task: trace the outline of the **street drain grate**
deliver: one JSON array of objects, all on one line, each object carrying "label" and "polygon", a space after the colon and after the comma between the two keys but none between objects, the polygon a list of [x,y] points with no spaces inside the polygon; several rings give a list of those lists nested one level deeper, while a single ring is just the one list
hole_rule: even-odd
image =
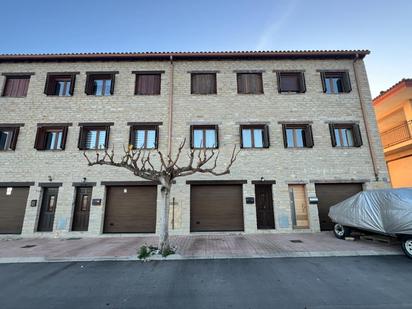
[{"label": "street drain grate", "polygon": [[35,245],[26,245],[24,246],[20,247],[22,248],[31,248],[37,246]]},{"label": "street drain grate", "polygon": [[299,240],[290,240],[290,242],[295,243],[303,243],[303,241]]}]

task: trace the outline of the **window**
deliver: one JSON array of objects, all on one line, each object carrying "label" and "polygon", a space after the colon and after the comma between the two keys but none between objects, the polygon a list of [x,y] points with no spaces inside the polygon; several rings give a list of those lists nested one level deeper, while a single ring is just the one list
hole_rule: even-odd
[{"label": "window", "polygon": [[240,125],[241,135],[241,148],[269,148],[269,141],[268,126],[264,125]]},{"label": "window", "polygon": [[346,93],[351,91],[351,87],[348,72],[321,72],[321,76],[323,88],[323,92],[329,94]]},{"label": "window", "polygon": [[9,150],[15,150],[18,136],[19,132],[19,127],[0,127],[0,151]]},{"label": "window", "polygon": [[138,95],[160,95],[161,83],[161,75],[160,73],[150,74],[136,73],[136,77],[135,94]]},{"label": "window", "polygon": [[46,125],[40,125],[38,126],[34,148],[38,150],[64,150],[66,142],[68,127],[68,125],[59,125],[50,124]]},{"label": "window", "polygon": [[281,93],[285,92],[288,93],[303,93],[306,91],[304,77],[304,73],[302,72],[279,72],[277,73],[278,83],[278,92]]},{"label": "window", "polygon": [[216,125],[209,125],[205,126],[191,126],[191,148],[218,148],[218,126]]},{"label": "window", "polygon": [[83,125],[81,128],[79,138],[79,143],[78,148],[81,150],[91,150],[108,149],[108,141],[109,137],[110,125],[108,124],[99,124],[95,125],[92,124],[88,125]]},{"label": "window", "polygon": [[49,73],[47,77],[44,94],[51,96],[71,96],[73,95],[75,80],[75,73],[71,74],[59,74]]},{"label": "window", "polygon": [[360,128],[358,124],[335,124],[331,123],[329,125],[331,137],[332,145],[334,147],[360,147],[362,144],[362,140],[361,135]]},{"label": "window", "polygon": [[284,141],[284,148],[312,148],[314,145],[312,132],[311,125],[307,124],[283,124],[282,126]]},{"label": "window", "polygon": [[216,94],[217,90],[216,73],[191,73],[191,94]]},{"label": "window", "polygon": [[158,125],[132,125],[130,133],[129,144],[132,145],[134,149],[156,149],[158,145]]},{"label": "window", "polygon": [[262,73],[237,73],[237,79],[238,93],[241,94],[263,94],[263,88]]},{"label": "window", "polygon": [[87,95],[106,96],[114,95],[114,89],[115,75],[117,72],[112,73],[88,73],[86,84],[86,89],[85,91]]},{"label": "window", "polygon": [[9,75],[11,76],[6,76],[6,80],[2,95],[6,97],[26,97],[27,95],[28,88],[30,79],[30,75]]}]

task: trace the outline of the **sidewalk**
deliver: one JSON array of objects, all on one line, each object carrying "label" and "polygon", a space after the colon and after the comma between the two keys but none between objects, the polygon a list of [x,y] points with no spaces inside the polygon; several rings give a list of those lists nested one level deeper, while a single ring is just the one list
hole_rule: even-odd
[{"label": "sidewalk", "polygon": [[[225,234],[202,235],[176,236],[171,237],[171,245],[177,247],[177,253],[168,257],[167,259],[205,259],[228,258],[260,258],[283,257],[351,256],[380,255],[402,255],[400,245],[391,245],[360,240],[354,241],[337,240],[330,231],[310,234],[264,234],[230,235]],[[33,238],[11,239],[0,239],[0,263],[31,262],[84,261],[123,260],[137,260],[136,250],[143,244],[157,245],[157,237],[151,236],[149,237],[114,237],[59,239]]]}]

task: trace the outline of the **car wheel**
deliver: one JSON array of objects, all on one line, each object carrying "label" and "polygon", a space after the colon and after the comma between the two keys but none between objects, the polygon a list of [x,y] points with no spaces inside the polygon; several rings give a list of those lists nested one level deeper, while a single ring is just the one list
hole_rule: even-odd
[{"label": "car wheel", "polygon": [[402,239],[402,249],[406,256],[412,259],[412,237],[406,237]]},{"label": "car wheel", "polygon": [[348,237],[351,233],[351,229],[340,224],[335,224],[334,227],[334,234],[336,238],[341,239],[345,239],[345,237]]}]

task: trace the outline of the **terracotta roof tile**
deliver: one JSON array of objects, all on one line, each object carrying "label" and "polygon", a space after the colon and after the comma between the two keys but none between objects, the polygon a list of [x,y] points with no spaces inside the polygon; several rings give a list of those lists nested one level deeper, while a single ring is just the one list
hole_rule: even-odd
[{"label": "terracotta roof tile", "polygon": [[412,79],[410,78],[403,78],[403,79],[396,83],[386,90],[380,92],[380,94],[376,97],[373,100],[374,105],[378,103],[378,101],[380,101],[385,97],[386,97],[392,93],[403,87],[412,87]]}]

